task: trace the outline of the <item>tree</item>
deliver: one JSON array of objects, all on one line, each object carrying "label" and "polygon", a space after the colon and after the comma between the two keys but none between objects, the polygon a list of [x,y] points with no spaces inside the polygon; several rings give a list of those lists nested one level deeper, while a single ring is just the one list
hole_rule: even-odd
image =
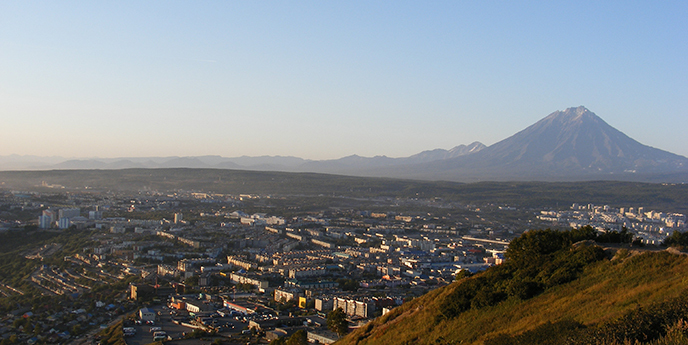
[{"label": "tree", "polygon": [[244,291],[248,292],[252,291],[254,289],[254,285],[246,283],[238,283],[237,285],[236,283],[236,288],[241,291]]},{"label": "tree", "polygon": [[341,278],[343,279],[338,279],[337,282],[342,290],[347,291],[357,291],[359,287],[359,282],[353,279]]},{"label": "tree", "polygon": [[81,325],[79,324],[75,324],[72,328],[72,330],[71,330],[74,335],[78,335],[81,334]]},{"label": "tree", "polygon": [[603,233],[598,235],[596,239],[597,242],[606,243],[632,243],[633,239],[633,234],[629,232],[627,228],[624,226],[620,232],[615,230],[613,231],[607,231]]},{"label": "tree", "polygon": [[198,276],[191,276],[184,281],[184,284],[187,286],[193,287],[198,286],[199,278]]},{"label": "tree", "polygon": [[342,309],[343,308],[338,308],[327,314],[327,325],[330,330],[336,333],[340,336],[345,335],[348,331],[348,323],[346,320],[346,315]]},{"label": "tree", "polygon": [[472,274],[469,270],[465,269],[461,269],[457,274],[456,272],[455,279],[456,281],[472,276]]},{"label": "tree", "polygon": [[286,342],[285,337],[281,337],[279,338],[274,339],[268,344],[273,345],[286,345]]},{"label": "tree", "polygon": [[664,240],[663,244],[667,246],[684,246],[688,245],[688,233],[682,233],[678,231],[674,231],[671,235]]},{"label": "tree", "polygon": [[33,332],[34,328],[32,324],[31,323],[31,318],[27,318],[24,327],[24,331],[26,334],[30,334]]},{"label": "tree", "polygon": [[517,266],[522,267],[537,265],[549,259],[549,255],[561,249],[570,244],[567,233],[555,230],[547,229],[545,230],[534,230],[528,231],[511,241],[507,250],[506,255],[507,259]]},{"label": "tree", "polygon": [[285,345],[306,345],[308,344],[307,333],[304,329],[296,331],[286,342]]}]

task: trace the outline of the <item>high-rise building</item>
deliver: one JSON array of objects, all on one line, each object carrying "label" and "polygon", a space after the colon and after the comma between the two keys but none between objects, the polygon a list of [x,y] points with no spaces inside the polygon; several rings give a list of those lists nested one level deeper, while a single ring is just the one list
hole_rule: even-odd
[{"label": "high-rise building", "polygon": [[58,221],[58,228],[61,229],[66,229],[70,227],[71,226],[71,222],[69,218],[65,217],[61,217]]},{"label": "high-rise building", "polygon": [[174,223],[176,224],[180,223],[183,219],[183,214],[181,213],[175,213],[174,216]]},{"label": "high-rise building", "polygon": [[94,220],[98,220],[102,219],[102,211],[97,211],[98,210],[94,211],[89,211],[89,219]]},{"label": "high-rise building", "polygon": [[52,224],[51,217],[46,215],[40,215],[38,221],[40,230],[41,229],[46,229],[50,228]]},{"label": "high-rise building", "polygon": [[49,223],[54,223],[57,219],[57,215],[55,211],[50,209],[47,209],[42,212],[43,217],[44,216],[50,217],[49,218]]}]

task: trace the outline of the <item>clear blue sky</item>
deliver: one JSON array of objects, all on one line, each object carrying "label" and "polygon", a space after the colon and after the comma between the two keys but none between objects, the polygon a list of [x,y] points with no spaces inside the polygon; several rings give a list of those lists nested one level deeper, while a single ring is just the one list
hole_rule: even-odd
[{"label": "clear blue sky", "polygon": [[510,136],[554,111],[582,104],[621,131],[643,143],[688,157],[688,1],[568,1],[564,2],[470,1],[159,1],[1,1],[0,6],[0,156],[10,154],[75,157],[191,156],[209,154],[227,156],[290,155],[313,159],[338,158],[349,154],[407,156],[427,149],[446,148],[478,141],[489,145]]}]

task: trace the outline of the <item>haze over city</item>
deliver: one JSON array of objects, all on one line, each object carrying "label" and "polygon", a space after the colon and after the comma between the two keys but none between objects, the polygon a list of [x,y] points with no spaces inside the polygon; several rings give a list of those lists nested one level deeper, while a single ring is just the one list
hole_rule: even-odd
[{"label": "haze over city", "polygon": [[331,159],[349,155],[401,157],[436,148],[447,148],[478,141],[490,146],[555,111],[584,105],[614,127],[642,143],[688,157],[688,138],[683,132],[688,126],[688,67],[685,63],[688,4],[677,1],[657,3],[598,2],[556,3],[544,5],[534,2],[504,3],[324,2],[110,2],[0,2],[0,113],[4,122],[0,154],[78,157],[124,157],[208,155],[237,156],[281,155],[315,159]]}]

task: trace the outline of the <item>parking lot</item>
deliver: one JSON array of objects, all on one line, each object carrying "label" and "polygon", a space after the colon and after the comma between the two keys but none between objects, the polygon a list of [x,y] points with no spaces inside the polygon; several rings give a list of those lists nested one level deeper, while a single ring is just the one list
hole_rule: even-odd
[{"label": "parking lot", "polygon": [[[153,342],[153,332],[151,332],[151,327],[158,327],[174,340],[184,339],[184,335],[194,331],[194,328],[184,326],[173,322],[173,318],[177,319],[181,319],[189,315],[185,312],[176,312],[162,306],[151,307],[158,315],[154,324],[138,324],[130,326],[136,330],[135,335],[126,338],[127,345],[144,345]],[[220,327],[221,331],[217,334],[225,337],[238,333],[247,328],[248,323],[236,320],[230,317],[216,317],[211,319],[215,327]],[[182,343],[192,345],[196,343],[190,340],[186,340]],[[173,343],[179,343],[177,340]],[[207,344],[207,341],[201,343]]]}]

